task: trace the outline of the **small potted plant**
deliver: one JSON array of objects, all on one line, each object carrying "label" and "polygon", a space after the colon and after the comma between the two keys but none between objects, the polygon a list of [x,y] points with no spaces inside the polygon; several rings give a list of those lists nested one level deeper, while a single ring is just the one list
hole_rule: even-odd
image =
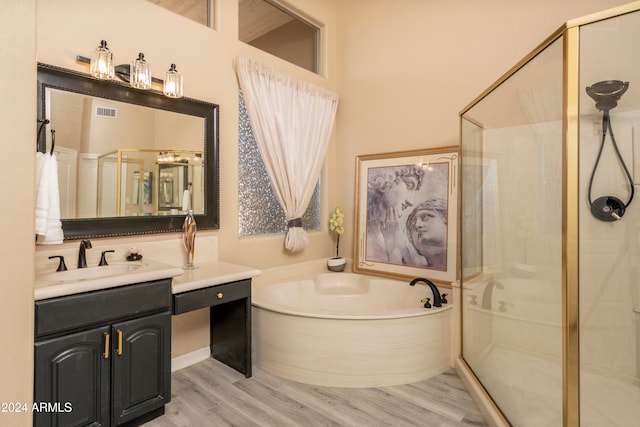
[{"label": "small potted plant", "polygon": [[327,263],[328,269],[335,272],[343,271],[346,265],[346,260],[342,257],[339,256],[339,247],[340,237],[344,232],[344,213],[337,205],[331,212],[329,220],[330,230],[336,233],[336,256],[329,259]]}]

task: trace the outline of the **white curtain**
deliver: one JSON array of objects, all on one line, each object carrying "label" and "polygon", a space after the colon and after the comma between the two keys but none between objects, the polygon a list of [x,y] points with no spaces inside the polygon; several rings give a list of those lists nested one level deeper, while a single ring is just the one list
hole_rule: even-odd
[{"label": "white curtain", "polygon": [[261,64],[256,63],[246,58],[238,57],[236,61],[236,70],[254,135],[275,193],[287,217],[288,229],[284,245],[291,252],[299,251],[308,245],[308,238],[302,226],[301,218],[306,210],[314,191],[324,160],[338,104],[337,94],[307,82],[297,80]]}]

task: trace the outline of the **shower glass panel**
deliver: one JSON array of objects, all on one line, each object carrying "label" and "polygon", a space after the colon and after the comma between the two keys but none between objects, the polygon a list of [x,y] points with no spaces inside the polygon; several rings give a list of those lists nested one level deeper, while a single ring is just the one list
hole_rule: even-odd
[{"label": "shower glass panel", "polygon": [[563,42],[559,39],[524,62],[518,71],[498,84],[462,115],[462,290],[463,358],[500,410],[512,425],[537,427],[562,425],[562,179],[563,133],[562,114]]},{"label": "shower glass panel", "polygon": [[[634,12],[581,26],[579,57],[580,81],[579,103],[580,111],[579,194],[583,196],[579,209],[579,260],[580,424],[584,426],[638,426],[640,422],[640,384],[637,353],[640,298],[640,195],[629,202],[633,188],[628,179],[640,184],[640,58],[636,44],[640,38],[640,12]],[[608,113],[611,122],[603,141],[603,119],[607,106],[599,105],[587,94],[585,87],[612,80],[628,82],[628,88]],[[620,220],[596,216],[602,209],[596,206],[600,198],[607,199],[615,198],[623,207],[627,205]],[[589,198],[593,203],[597,214],[592,214]],[[601,148],[600,160],[595,168]],[[629,176],[624,170],[625,165],[629,171]]]},{"label": "shower glass panel", "polygon": [[498,424],[505,422],[515,426],[638,427],[640,415],[640,194],[635,194],[640,182],[640,55],[636,46],[640,36],[640,1],[569,21],[461,112],[461,246],[460,281],[462,325],[462,357],[456,366],[477,392],[486,413]]}]

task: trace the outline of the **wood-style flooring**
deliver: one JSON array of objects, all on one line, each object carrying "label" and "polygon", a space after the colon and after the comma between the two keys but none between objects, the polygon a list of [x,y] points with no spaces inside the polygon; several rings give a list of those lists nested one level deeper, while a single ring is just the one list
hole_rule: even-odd
[{"label": "wood-style flooring", "polygon": [[424,381],[407,385],[373,388],[343,388],[308,385],[284,379],[270,374],[254,366],[252,378],[248,378],[211,358],[172,374],[172,400],[166,406],[164,415],[144,424],[145,427],[208,427],[231,426],[288,427],[310,426],[368,427],[385,426],[395,427],[435,426],[487,426],[485,421],[454,370]]}]

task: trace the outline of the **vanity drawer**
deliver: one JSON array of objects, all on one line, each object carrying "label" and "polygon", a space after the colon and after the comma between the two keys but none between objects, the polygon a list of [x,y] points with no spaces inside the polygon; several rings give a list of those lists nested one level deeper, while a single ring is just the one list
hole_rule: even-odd
[{"label": "vanity drawer", "polygon": [[251,279],[239,281],[207,287],[174,295],[173,310],[173,314],[180,314],[199,309],[218,305],[244,298],[250,298],[251,294]]},{"label": "vanity drawer", "polygon": [[124,318],[131,318],[151,312],[169,309],[171,305],[171,278],[160,280],[90,292],[36,301],[35,306],[35,337],[101,324]]}]

